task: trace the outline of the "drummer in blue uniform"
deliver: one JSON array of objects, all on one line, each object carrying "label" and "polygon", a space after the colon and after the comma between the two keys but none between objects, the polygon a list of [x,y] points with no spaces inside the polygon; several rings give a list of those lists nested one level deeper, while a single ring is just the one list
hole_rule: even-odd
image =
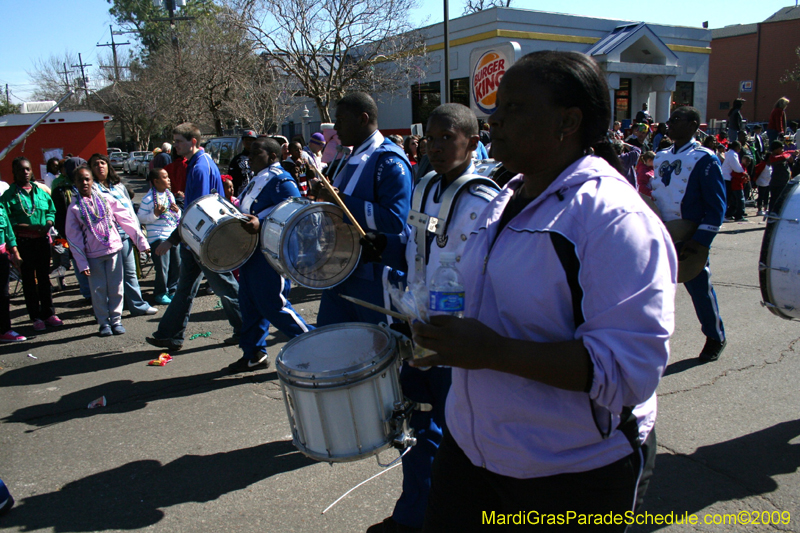
[{"label": "drummer in blue uniform", "polygon": [[[289,338],[293,338],[312,329],[294,309],[288,299],[291,283],[277,272],[268,264],[259,247],[240,269],[239,290],[239,302],[243,322],[239,346],[243,352],[243,357],[227,367],[231,373],[252,371],[267,368],[269,364],[266,343],[270,322]],[[265,139],[254,141],[250,148],[250,168],[256,174],[239,197],[241,211],[249,220],[241,222],[248,233],[259,234],[261,222],[275,205],[290,197],[301,197],[300,192],[294,179],[280,165],[281,147],[274,139]]]},{"label": "drummer in blue uniform", "polygon": [[[472,158],[479,145],[479,128],[477,118],[469,108],[460,104],[443,104],[432,111],[427,124],[426,136],[428,149],[427,154],[434,170],[422,178],[415,187],[412,197],[410,237],[388,236],[382,258],[386,263],[408,273],[408,285],[420,280],[428,287],[443,253],[452,253],[460,261],[467,239],[485,208],[496,195],[498,188],[490,179],[477,175]],[[404,396],[418,403],[431,405],[430,411],[414,410],[409,424],[414,430],[417,443],[403,458],[403,491],[395,506],[392,516],[368,528],[367,533],[406,532],[421,530],[431,484],[431,465],[442,439],[445,422],[445,401],[450,385],[451,368],[433,367],[425,371],[403,364],[400,378]],[[444,229],[439,235],[431,232],[419,213],[438,218]],[[380,237],[369,236],[380,252]]]},{"label": "drummer in blue uniform", "polygon": [[[378,131],[378,110],[374,101],[367,93],[358,92],[347,95],[337,103],[335,128],[342,145],[355,147],[334,182],[346,206],[365,231],[399,235],[404,229],[410,203],[412,176],[410,165],[402,149]],[[323,292],[320,303],[317,326],[347,322],[390,323],[391,319],[385,315],[356,305],[339,297],[338,294],[345,294],[387,308],[389,303],[385,296],[385,291],[391,279],[396,279],[397,273],[384,264],[360,264],[352,275],[342,283]],[[317,199],[327,201],[329,197],[323,188]]]},{"label": "drummer in blue uniform", "polygon": [[[689,240],[683,243],[680,253],[682,261],[687,255],[704,253],[707,257],[708,250],[722,223],[726,207],[725,189],[720,164],[715,154],[694,139],[700,123],[700,112],[692,107],[684,106],[674,110],[667,122],[668,136],[675,142],[671,148],[658,152],[654,161],[655,176],[651,183],[653,189],[652,196],[665,223],[680,219],[692,221],[697,224],[697,228]],[[711,278],[710,265],[706,258],[705,266],[698,275],[684,284],[692,299],[706,342],[698,358],[704,362],[712,362],[718,360],[727,343],[725,332]]]}]

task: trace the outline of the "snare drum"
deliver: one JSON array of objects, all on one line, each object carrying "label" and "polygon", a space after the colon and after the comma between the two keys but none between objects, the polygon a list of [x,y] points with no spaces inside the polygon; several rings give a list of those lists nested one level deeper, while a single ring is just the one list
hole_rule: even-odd
[{"label": "snare drum", "polygon": [[768,217],[768,223],[763,236],[759,262],[759,281],[763,299],[762,304],[777,316],[787,319],[800,318],[800,190],[797,179],[791,179],[783,190],[775,205],[776,214],[772,212]]},{"label": "snare drum", "polygon": [[331,462],[353,461],[376,454],[390,446],[405,431],[399,430],[392,420],[396,405],[403,402],[399,379],[399,350],[394,336],[381,326],[363,323],[346,323],[320,327],[293,339],[284,346],[276,358],[276,367],[292,432],[294,445],[303,453],[312,459]]},{"label": "snare drum", "polygon": [[292,197],[278,204],[261,224],[261,250],[269,263],[278,273],[305,287],[313,289],[326,289],[342,283],[357,267],[361,251],[358,234],[354,226],[346,223],[342,209],[334,204],[311,201],[307,199]]},{"label": "snare drum", "polygon": [[185,211],[180,223],[182,240],[195,254],[202,265],[214,272],[227,272],[237,269],[248,260],[258,245],[258,235],[250,235],[241,225],[242,215],[236,207],[218,194],[213,193],[201,197],[192,202]]}]

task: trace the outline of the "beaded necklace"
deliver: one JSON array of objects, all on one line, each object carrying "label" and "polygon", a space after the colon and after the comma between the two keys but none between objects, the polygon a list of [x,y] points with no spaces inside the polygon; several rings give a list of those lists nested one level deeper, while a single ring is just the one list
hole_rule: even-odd
[{"label": "beaded necklace", "polygon": [[110,246],[111,224],[110,215],[111,211],[103,195],[98,193],[92,188],[91,199],[78,194],[78,206],[82,218],[96,239],[102,244],[106,246]]},{"label": "beaded necklace", "polygon": [[166,220],[174,224],[178,224],[178,218],[174,212],[169,208],[174,202],[171,192],[165,189],[164,193],[159,193],[154,187],[153,190],[154,206],[160,208],[162,212],[159,218]]},{"label": "beaded necklace", "polygon": [[16,194],[21,208],[23,212],[28,218],[32,217],[36,210],[35,201],[33,197],[34,195],[34,189],[35,185],[31,184],[32,188],[30,194],[30,198],[31,208],[29,212],[27,209],[25,203],[22,198],[23,198],[20,191],[24,189],[16,184],[17,190]]}]

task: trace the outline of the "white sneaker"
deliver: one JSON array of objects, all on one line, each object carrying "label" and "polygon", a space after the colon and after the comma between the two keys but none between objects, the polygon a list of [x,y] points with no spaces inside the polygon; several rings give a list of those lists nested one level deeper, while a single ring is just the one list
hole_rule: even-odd
[{"label": "white sneaker", "polygon": [[150,307],[143,313],[146,315],[155,315],[158,311],[159,310],[155,307]]},{"label": "white sneaker", "polygon": [[757,216],[764,216],[764,211],[760,210],[758,211],[757,212]]}]

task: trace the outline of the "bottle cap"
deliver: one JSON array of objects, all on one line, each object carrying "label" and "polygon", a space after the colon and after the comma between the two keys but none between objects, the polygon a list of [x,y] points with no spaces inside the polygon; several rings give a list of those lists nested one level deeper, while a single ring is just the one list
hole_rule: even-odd
[{"label": "bottle cap", "polygon": [[440,263],[455,263],[456,261],[456,254],[452,252],[444,252],[440,254]]}]

